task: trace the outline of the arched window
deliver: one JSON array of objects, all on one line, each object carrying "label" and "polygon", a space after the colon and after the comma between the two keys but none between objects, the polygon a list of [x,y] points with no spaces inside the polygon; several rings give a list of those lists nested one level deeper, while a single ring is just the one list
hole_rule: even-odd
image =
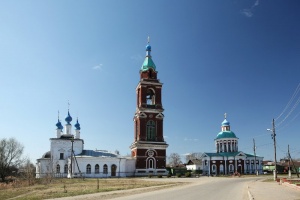
[{"label": "arched window", "polygon": [[87,174],[91,174],[91,165],[89,163],[86,167],[86,172]]},{"label": "arched window", "polygon": [[95,166],[95,174],[99,174],[99,165],[97,163]]},{"label": "arched window", "polygon": [[147,125],[146,129],[147,135],[147,140],[150,141],[154,141],[156,137],[156,129],[155,122],[151,120],[149,122],[148,120],[146,127]]},{"label": "arched window", "polygon": [[155,160],[153,158],[149,158],[147,161],[147,168],[154,169],[155,167]]},{"label": "arched window", "polygon": [[153,90],[152,89],[148,89],[147,92],[147,96],[146,97],[147,103],[146,101],[147,105],[155,105],[155,94]]},{"label": "arched window", "polygon": [[111,167],[111,176],[116,176],[116,174],[117,166],[113,164]]},{"label": "arched window", "polygon": [[60,166],[61,165],[57,164],[56,169],[56,173],[60,173]]},{"label": "arched window", "polygon": [[214,172],[215,174],[216,170],[216,165],[214,165],[216,164],[212,165],[212,172]]},{"label": "arched window", "polygon": [[68,173],[68,165],[66,163],[64,166],[64,173]]},{"label": "arched window", "polygon": [[220,164],[220,174],[223,174],[224,172],[224,168],[223,164]]},{"label": "arched window", "polygon": [[103,174],[108,174],[108,168],[106,164],[103,166]]},{"label": "arched window", "polygon": [[230,164],[229,167],[229,172],[233,172],[234,170],[233,164]]}]

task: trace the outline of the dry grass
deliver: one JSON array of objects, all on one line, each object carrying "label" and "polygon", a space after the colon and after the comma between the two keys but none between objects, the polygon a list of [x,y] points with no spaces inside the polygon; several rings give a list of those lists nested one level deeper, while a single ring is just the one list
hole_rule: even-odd
[{"label": "dry grass", "polygon": [[49,181],[37,180],[40,182],[33,185],[28,186],[27,182],[20,181],[9,184],[4,184],[0,185],[0,199],[17,199],[36,200],[52,198],[64,197],[103,192],[132,189],[137,188],[145,188],[153,186],[168,185],[174,185],[174,182],[164,182],[146,181],[141,179],[133,178],[122,178],[118,179],[117,178],[113,179],[61,179],[52,179],[50,183],[46,183]]}]

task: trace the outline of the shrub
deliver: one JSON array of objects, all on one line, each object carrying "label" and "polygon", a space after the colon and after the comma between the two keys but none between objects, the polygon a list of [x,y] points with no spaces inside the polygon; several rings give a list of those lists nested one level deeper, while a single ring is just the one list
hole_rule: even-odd
[{"label": "shrub", "polygon": [[148,174],[148,178],[152,178],[154,176],[152,174]]},{"label": "shrub", "polygon": [[170,173],[166,176],[169,178],[172,176]]},{"label": "shrub", "polygon": [[159,175],[156,177],[161,178],[162,178],[162,175]]},{"label": "shrub", "polygon": [[177,173],[176,176],[176,177],[180,178],[181,177],[181,173]]},{"label": "shrub", "polygon": [[185,175],[185,177],[191,177],[191,172],[186,172]]}]

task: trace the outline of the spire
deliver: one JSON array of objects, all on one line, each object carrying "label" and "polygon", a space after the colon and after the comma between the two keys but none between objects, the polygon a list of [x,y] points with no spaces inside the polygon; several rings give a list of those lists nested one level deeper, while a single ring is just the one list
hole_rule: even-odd
[{"label": "spire", "polygon": [[148,39],[146,47],[146,55],[145,59],[141,68],[141,71],[146,71],[150,68],[151,68],[155,71],[156,71],[156,67],[152,59],[151,54],[151,47],[149,43],[150,43],[150,38],[148,35]]}]

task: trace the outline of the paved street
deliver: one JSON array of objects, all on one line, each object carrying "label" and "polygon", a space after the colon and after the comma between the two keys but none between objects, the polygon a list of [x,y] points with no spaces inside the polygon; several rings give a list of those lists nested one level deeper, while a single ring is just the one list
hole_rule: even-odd
[{"label": "paved street", "polygon": [[239,178],[215,177],[203,177],[199,178],[168,178],[158,179],[160,178],[144,179],[151,181],[161,181],[188,182],[188,184],[180,186],[163,189],[149,189],[149,191],[142,189],[138,189],[123,191],[118,191],[101,193],[78,196],[75,197],[61,198],[61,200],[75,199],[80,200],[110,199],[119,200],[141,200],[139,199],[148,200],[174,200],[205,199],[242,200],[249,200],[249,191],[254,200],[272,200],[276,199],[285,200],[300,200],[300,190],[296,190],[283,185],[280,185],[276,182],[261,182],[266,178],[262,177],[251,177],[247,178],[243,177]]}]

